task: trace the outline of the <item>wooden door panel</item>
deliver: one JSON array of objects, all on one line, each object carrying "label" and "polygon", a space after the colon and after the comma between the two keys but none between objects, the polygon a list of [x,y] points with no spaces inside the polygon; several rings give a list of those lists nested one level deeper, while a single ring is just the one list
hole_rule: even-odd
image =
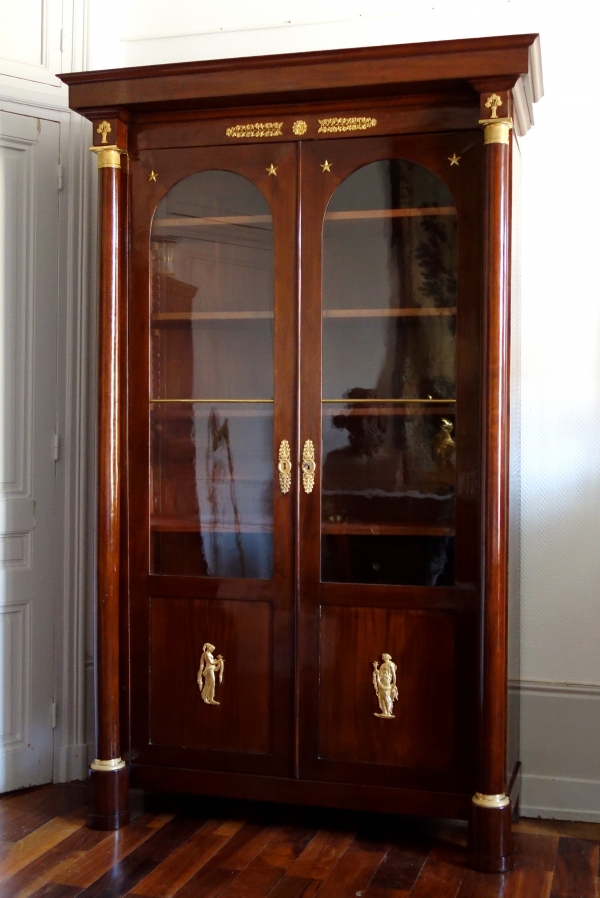
[{"label": "wooden door panel", "polygon": [[[321,611],[320,635],[319,758],[337,761],[421,768],[448,768],[452,761],[454,718],[454,672],[455,620],[451,613],[414,610],[326,605]],[[374,662],[382,663],[382,653],[388,653],[397,667],[396,675],[398,698],[393,704],[393,719],[379,718],[380,709],[373,680]]]},{"label": "wooden door panel", "polygon": [[[162,598],[151,599],[150,740],[152,744],[205,750],[265,754],[272,750],[272,735],[270,722],[272,649],[271,638],[271,607],[269,602]],[[224,666],[222,682],[216,677],[214,699],[219,705],[208,704],[202,698],[197,675],[205,643],[214,645],[213,657],[223,656]]]}]

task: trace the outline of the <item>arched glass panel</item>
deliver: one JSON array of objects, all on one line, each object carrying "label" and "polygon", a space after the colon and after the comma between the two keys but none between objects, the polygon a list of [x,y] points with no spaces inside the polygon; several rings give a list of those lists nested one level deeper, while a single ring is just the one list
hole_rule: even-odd
[{"label": "arched glass panel", "polygon": [[322,579],[326,581],[440,586],[453,583],[455,463],[455,398],[457,275],[457,220],[453,200],[445,184],[430,170],[405,160],[385,160],[366,165],[345,180],[334,193],[325,216],[323,237],[323,366]]},{"label": "arched glass panel", "polygon": [[256,186],[240,175],[223,171],[204,171],[182,180],[166,195],[155,213],[152,229],[151,335],[152,394],[151,409],[152,435],[151,566],[154,573],[236,577],[270,578],[272,573],[273,472],[273,223],[267,202]]}]

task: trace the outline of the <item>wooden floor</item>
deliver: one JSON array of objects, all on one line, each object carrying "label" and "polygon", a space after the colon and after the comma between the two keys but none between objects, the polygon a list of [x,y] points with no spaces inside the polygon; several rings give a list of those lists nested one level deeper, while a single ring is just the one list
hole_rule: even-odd
[{"label": "wooden floor", "polygon": [[76,898],[119,898],[126,895],[160,898],[342,898],[564,898],[600,898],[598,873],[600,825],[523,820],[516,826],[516,868],[508,875],[478,874],[466,866],[466,827],[461,824],[336,813],[320,810],[229,803],[208,799],[147,799],[144,806],[140,795],[131,825],[116,833],[93,832],[85,827],[85,789],[81,784],[42,786],[0,797],[0,898]]}]

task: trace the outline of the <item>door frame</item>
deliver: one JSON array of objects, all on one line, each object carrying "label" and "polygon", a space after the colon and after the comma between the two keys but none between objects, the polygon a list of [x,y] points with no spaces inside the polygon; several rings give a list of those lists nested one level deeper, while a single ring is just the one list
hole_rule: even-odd
[{"label": "door frame", "polygon": [[95,491],[96,399],[95,378],[96,312],[95,207],[96,181],[89,146],[91,142],[91,124],[66,107],[67,97],[54,101],[41,91],[19,90],[18,100],[10,87],[0,85],[0,103],[2,111],[57,122],[60,128],[60,164],[62,168],[62,189],[59,193],[58,233],[58,318],[57,433],[59,437],[59,458],[55,466],[56,524],[55,543],[57,560],[53,571],[54,607],[54,693],[57,712],[54,733],[53,782],[63,782],[85,779],[89,757],[93,751],[94,723]]},{"label": "door frame", "polygon": [[[127,304],[126,395],[123,407],[126,456],[128,463],[125,475],[122,556],[122,595],[128,598],[124,608],[122,634],[129,634],[121,643],[121,677],[127,685],[120,708],[122,749],[143,753],[140,765],[167,762],[209,770],[225,766],[237,772],[292,776],[293,763],[294,663],[295,522],[298,468],[292,465],[292,488],[283,496],[277,481],[277,451],[281,441],[287,438],[295,458],[296,436],[296,257],[297,155],[296,142],[279,142],[275,145],[175,147],[141,151],[130,163],[128,190],[131,204],[131,245],[128,264],[129,295]],[[148,509],[147,497],[150,469],[149,418],[139,398],[148,396],[150,365],[149,330],[149,297],[150,235],[153,212],[171,187],[191,174],[212,169],[230,171],[249,179],[271,203],[275,231],[274,428],[273,439],[274,533],[289,531],[282,538],[273,559],[272,580],[179,576],[151,574],[148,553],[148,514],[141,510],[136,521],[128,507]],[[150,696],[150,617],[148,598],[178,598],[258,600],[272,602],[271,632],[273,673],[270,719],[272,751],[265,755],[152,744],[149,703],[143,709],[139,704],[135,721],[130,711],[135,694]],[[158,180],[149,187],[149,171],[158,173]],[[134,633],[127,617],[138,620]],[[278,170],[273,179],[269,170],[274,162]],[[286,292],[290,297],[289,310],[284,308]]]}]

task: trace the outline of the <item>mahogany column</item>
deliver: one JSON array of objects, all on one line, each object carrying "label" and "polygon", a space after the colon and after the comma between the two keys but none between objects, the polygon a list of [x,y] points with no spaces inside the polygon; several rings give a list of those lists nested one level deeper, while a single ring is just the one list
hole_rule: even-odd
[{"label": "mahogany column", "polygon": [[488,872],[502,872],[512,867],[513,853],[510,801],[506,794],[507,668],[507,510],[508,409],[509,290],[510,138],[511,118],[498,116],[498,106],[508,107],[510,100],[507,92],[502,92],[502,97],[495,93],[482,96],[485,153],[484,172],[484,274],[483,293],[485,332],[484,353],[485,403],[483,411],[483,438],[484,518],[483,591],[481,615],[481,673],[479,719],[480,725],[477,791],[473,798],[470,837],[471,862],[475,868]]},{"label": "mahogany column", "polygon": [[106,138],[112,129],[110,123],[104,121],[95,130],[102,138],[103,143],[90,149],[97,153],[99,185],[99,431],[98,444],[97,597],[97,758],[92,762],[89,774],[89,795],[88,826],[97,829],[116,829],[129,822],[128,772],[120,754],[119,719],[119,550],[120,528],[119,438],[120,268],[120,197],[121,153],[125,151],[114,145],[108,145]]}]

